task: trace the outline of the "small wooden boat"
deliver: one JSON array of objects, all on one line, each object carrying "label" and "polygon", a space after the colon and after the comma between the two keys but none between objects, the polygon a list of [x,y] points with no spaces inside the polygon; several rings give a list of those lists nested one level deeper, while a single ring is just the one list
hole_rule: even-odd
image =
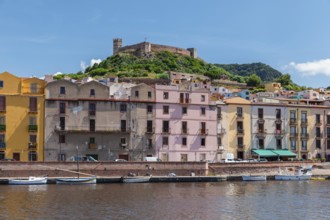
[{"label": "small wooden boat", "polygon": [[266,181],[267,179],[266,175],[243,175],[242,178],[243,181]]},{"label": "small wooden boat", "polygon": [[121,179],[122,182],[125,183],[145,183],[150,181],[151,176],[123,176]]},{"label": "small wooden boat", "polygon": [[56,184],[73,184],[71,185],[76,184],[96,184],[96,177],[87,177],[85,178],[60,178],[56,179]]},{"label": "small wooden boat", "polygon": [[9,179],[8,182],[9,185],[37,185],[46,184],[48,179],[47,177],[36,177],[30,176],[29,178],[25,179]]},{"label": "small wooden boat", "polygon": [[277,175],[275,175],[275,180],[310,180],[312,176],[311,169],[309,168],[299,168],[294,171],[294,173],[289,173],[287,169],[286,169],[284,173],[282,173],[282,170],[279,170],[279,174]]}]

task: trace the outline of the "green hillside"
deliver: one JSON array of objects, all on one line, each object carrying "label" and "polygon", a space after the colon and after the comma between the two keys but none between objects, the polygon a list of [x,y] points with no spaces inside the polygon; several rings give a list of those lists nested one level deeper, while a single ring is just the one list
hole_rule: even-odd
[{"label": "green hillside", "polygon": [[255,74],[260,77],[262,81],[270,82],[275,80],[275,79],[280,77],[282,74],[268,65],[261,63],[253,63],[249,64],[215,64],[215,65],[224,69],[234,75],[237,75],[245,77],[250,75]]}]

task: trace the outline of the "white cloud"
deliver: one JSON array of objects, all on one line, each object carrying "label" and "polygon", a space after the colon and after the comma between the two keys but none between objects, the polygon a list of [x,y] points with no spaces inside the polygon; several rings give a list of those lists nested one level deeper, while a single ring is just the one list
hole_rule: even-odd
[{"label": "white cloud", "polygon": [[86,65],[85,61],[81,61],[80,64],[80,65],[82,72],[85,72],[85,69],[89,66],[94,66],[92,65],[101,63],[102,60],[100,59],[93,59],[95,58],[91,59],[90,64],[91,65]]},{"label": "white cloud", "polygon": [[330,76],[330,59],[321,59],[323,60],[311,61],[312,62],[298,63],[292,62],[286,67],[292,68],[300,73],[304,76],[312,76],[322,74],[328,76]]}]

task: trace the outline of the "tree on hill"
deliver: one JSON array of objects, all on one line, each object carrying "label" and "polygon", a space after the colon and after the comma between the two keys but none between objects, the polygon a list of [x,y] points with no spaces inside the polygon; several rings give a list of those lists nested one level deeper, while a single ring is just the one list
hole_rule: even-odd
[{"label": "tree on hill", "polygon": [[260,77],[255,74],[251,74],[253,75],[248,76],[246,79],[247,86],[256,87],[260,85],[261,81]]}]

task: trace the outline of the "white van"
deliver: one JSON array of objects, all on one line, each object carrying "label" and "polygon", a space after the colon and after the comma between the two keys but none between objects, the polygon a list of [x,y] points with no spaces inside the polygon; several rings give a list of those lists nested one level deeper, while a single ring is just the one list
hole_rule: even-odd
[{"label": "white van", "polygon": [[143,161],[152,162],[162,162],[160,161],[162,160],[157,157],[145,157],[144,156]]}]

